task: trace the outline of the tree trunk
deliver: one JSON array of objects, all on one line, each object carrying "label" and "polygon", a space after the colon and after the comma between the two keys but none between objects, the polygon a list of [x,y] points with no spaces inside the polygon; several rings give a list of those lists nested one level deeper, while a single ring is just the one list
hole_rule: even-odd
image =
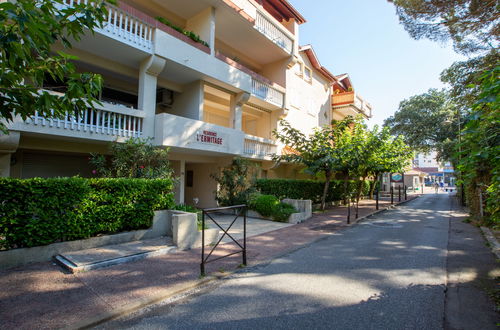
[{"label": "tree trunk", "polygon": [[321,202],[321,210],[324,211],[326,207],[326,199],[328,192],[330,182],[332,174],[332,172],[330,171],[325,171],[325,183],[322,197]]},{"label": "tree trunk", "polygon": [[363,176],[361,181],[359,181],[358,186],[357,192],[356,195],[356,219],[358,218],[359,210],[359,201],[362,193],[363,185],[364,182],[366,178],[366,176]]},{"label": "tree trunk", "polygon": [[344,199],[348,209],[347,210],[347,222],[349,225],[350,221],[350,196],[348,195],[349,181],[349,177],[346,173],[344,181]]},{"label": "tree trunk", "polygon": [[370,199],[373,199],[375,188],[378,184],[379,180],[379,173],[376,173],[374,177],[374,181],[372,181],[372,183],[370,187]]}]

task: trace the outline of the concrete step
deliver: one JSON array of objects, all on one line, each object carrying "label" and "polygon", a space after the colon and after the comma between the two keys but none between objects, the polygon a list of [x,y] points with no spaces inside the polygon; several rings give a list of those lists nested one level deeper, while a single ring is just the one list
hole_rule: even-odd
[{"label": "concrete step", "polygon": [[60,254],[55,257],[55,261],[64,268],[73,273],[82,272],[124,263],[146,258],[176,252],[176,247],[172,241],[172,237],[162,237],[158,238],[137,241],[105,246]]}]

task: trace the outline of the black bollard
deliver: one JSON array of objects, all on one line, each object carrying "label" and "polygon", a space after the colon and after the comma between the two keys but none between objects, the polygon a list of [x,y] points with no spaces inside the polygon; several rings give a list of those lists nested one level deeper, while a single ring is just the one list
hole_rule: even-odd
[{"label": "black bollard", "polygon": [[406,201],[407,199],[407,188],[408,187],[404,186],[404,197]]},{"label": "black bollard", "polygon": [[394,190],[392,186],[391,186],[390,190],[391,200],[391,206],[394,202]]},{"label": "black bollard", "polygon": [[376,192],[376,210],[379,210],[379,190],[377,187],[375,194]]},{"label": "black bollard", "polygon": [[398,202],[401,202],[401,187],[402,186],[398,185]]}]

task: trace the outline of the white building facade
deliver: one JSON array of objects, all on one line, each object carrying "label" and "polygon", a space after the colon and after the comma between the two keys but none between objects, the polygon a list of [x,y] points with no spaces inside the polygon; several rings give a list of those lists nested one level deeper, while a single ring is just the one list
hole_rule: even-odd
[{"label": "white building facade", "polygon": [[[347,77],[333,75],[322,67],[310,46],[299,47],[298,30],[304,19],[286,0],[122,0],[115,6],[110,5],[106,24],[93,34],[88,33],[68,51],[80,59],[75,63],[79,71],[100,73],[105,81],[100,104],[82,114],[70,113],[63,119],[44,118],[36,114],[26,121],[18,119],[8,125],[10,135],[0,136],[0,175],[20,178],[82,175],[86,177],[92,176],[88,158],[90,152],[106,153],[110,141],[123,141],[131,137],[151,138],[155,145],[169,147],[172,167],[177,178],[176,202],[192,204],[193,199],[199,200],[199,207],[215,206],[214,191],[218,188],[210,176],[237,156],[248,158],[260,164],[265,177],[289,177],[286,169],[273,167],[271,155],[283,149],[273,138],[272,131],[278,128],[279,119],[284,118],[306,133],[316,127],[348,114],[362,113],[369,118],[371,111],[355,97]],[[196,33],[203,42],[198,42],[179,32],[178,28]],[[334,100],[340,93],[353,94],[340,105]],[[65,0],[69,6],[84,0]],[[54,51],[62,48],[56,44]]]}]

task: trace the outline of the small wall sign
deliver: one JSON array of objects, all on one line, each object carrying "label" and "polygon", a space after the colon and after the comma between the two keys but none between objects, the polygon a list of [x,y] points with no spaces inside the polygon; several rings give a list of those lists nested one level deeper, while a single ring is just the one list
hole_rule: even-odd
[{"label": "small wall sign", "polygon": [[218,145],[222,145],[223,143],[223,138],[218,136],[218,133],[213,131],[208,130],[205,130],[197,132],[196,137],[196,141],[198,142],[212,144]]},{"label": "small wall sign", "polygon": [[392,182],[399,183],[403,182],[403,174],[401,173],[391,173],[390,177],[390,181]]}]

